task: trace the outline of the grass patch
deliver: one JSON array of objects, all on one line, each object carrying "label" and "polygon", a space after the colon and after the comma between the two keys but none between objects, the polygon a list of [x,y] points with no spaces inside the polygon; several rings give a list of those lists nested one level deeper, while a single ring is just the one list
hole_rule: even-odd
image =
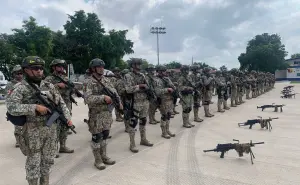
[{"label": "grass patch", "polygon": [[290,84],[299,84],[300,82],[300,81],[291,81]]}]

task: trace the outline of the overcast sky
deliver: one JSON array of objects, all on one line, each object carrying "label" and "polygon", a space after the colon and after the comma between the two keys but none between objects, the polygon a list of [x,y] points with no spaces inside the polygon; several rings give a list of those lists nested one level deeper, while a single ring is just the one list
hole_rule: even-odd
[{"label": "overcast sky", "polygon": [[246,45],[248,40],[252,39],[255,35],[265,33],[278,33],[282,37],[282,41],[290,55],[294,53],[300,52],[300,31],[299,27],[300,13],[300,0],[94,0],[0,0],[0,32],[11,33],[11,28],[20,27],[23,19],[33,16],[37,19],[38,23],[49,27],[54,30],[63,29],[62,25],[67,21],[67,14],[73,14],[74,11],[82,9],[88,12],[93,12],[98,14],[104,26],[107,30],[112,29],[129,29],[128,38],[134,42],[134,48],[135,54],[129,56],[125,56],[124,59],[131,57],[139,57],[147,59],[150,63],[157,64],[156,45],[156,36],[150,33],[150,26],[162,26],[166,27],[167,34],[160,36],[160,63],[166,63],[174,60],[186,64],[190,64],[193,56],[194,61],[205,62],[213,66],[218,67],[224,64],[229,68],[239,67],[238,57],[241,52],[245,52]]}]

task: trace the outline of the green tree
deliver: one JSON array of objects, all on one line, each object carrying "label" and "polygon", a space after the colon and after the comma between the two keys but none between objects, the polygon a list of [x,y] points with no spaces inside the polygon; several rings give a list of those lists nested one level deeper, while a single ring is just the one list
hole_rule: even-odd
[{"label": "green tree", "polygon": [[227,67],[224,65],[219,68],[221,72],[222,71],[228,71]]},{"label": "green tree", "polygon": [[292,59],[296,58],[300,58],[300,53],[294,53],[296,54],[292,54],[291,57]]},{"label": "green tree", "polygon": [[238,59],[240,63],[240,69],[249,71],[253,70],[269,72],[275,73],[273,72],[277,69],[286,69],[287,65],[284,61],[287,54],[285,50],[285,46],[281,42],[281,37],[276,34],[269,35],[267,32],[261,35],[257,35],[249,41],[246,49],[246,53],[241,53]]},{"label": "green tree", "polygon": [[171,62],[164,65],[169,69],[179,69],[181,67],[181,63],[174,61]]}]

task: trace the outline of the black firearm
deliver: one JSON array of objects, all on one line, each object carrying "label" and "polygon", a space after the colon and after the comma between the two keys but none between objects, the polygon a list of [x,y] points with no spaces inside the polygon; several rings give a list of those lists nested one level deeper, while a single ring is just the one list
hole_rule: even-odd
[{"label": "black firearm", "polygon": [[274,119],[279,119],[278,117],[274,118],[264,119],[263,120],[261,116],[260,119],[254,119],[245,121],[247,122],[242,123],[238,123],[239,128],[241,126],[249,126],[249,129],[252,129],[252,126],[257,123],[259,123],[261,126],[261,128],[265,128],[269,130],[270,132],[272,129],[271,121]]},{"label": "black firearm", "polygon": [[282,96],[280,97],[283,98],[289,98],[294,97],[295,99],[295,95],[299,93],[293,93],[291,94],[285,94]]},{"label": "black firearm", "polygon": [[174,100],[173,99],[173,104],[176,104],[177,97],[178,98],[185,104],[187,103],[183,100],[183,98],[181,94],[178,90],[174,85],[175,84],[170,83],[170,80],[166,78],[161,78],[165,83],[168,87],[173,89],[172,95]]},{"label": "black firearm", "polygon": [[[149,100],[151,100],[155,102],[155,104],[156,102],[158,106],[161,104],[160,99],[155,92],[156,91],[152,88],[154,87],[150,85],[146,79],[146,78],[143,74],[139,74],[143,77],[145,84],[149,87],[145,89],[145,92]],[[153,77],[148,76],[151,81],[155,81],[151,78]]]},{"label": "black firearm", "polygon": [[[63,83],[75,93],[77,97],[81,97],[82,98],[84,97],[82,93],[76,89],[74,83],[70,81],[66,81],[59,76],[55,75],[52,75]],[[77,105],[77,103],[75,99],[73,98],[71,94],[69,95],[70,97],[71,102]]]},{"label": "black firearm", "polygon": [[64,115],[62,109],[51,100],[48,97],[47,99],[47,95],[43,93],[33,84],[29,82],[28,83],[35,91],[34,95],[38,98],[41,103],[51,111],[51,116],[50,114],[49,118],[46,123],[46,126],[50,127],[56,120],[59,120],[61,124],[62,124],[68,128],[71,129],[76,135],[75,127],[74,125],[70,126],[68,125],[68,121]]},{"label": "black firearm", "polygon": [[112,91],[108,88],[97,78],[93,75],[92,75],[95,80],[101,85],[103,89],[103,93],[108,96],[112,99],[112,103],[115,108],[116,108],[116,110],[122,114],[124,114],[123,108],[122,110],[121,107],[121,102],[119,96],[117,95],[118,94]]},{"label": "black firearm", "polygon": [[282,107],[285,106],[284,104],[280,105],[275,105],[274,103],[271,105],[267,105],[257,106],[257,109],[261,108],[263,112],[265,110],[263,109],[270,108],[274,108],[274,112],[278,112],[278,109],[279,107],[282,113],[283,111]]},{"label": "black firearm", "polygon": [[289,85],[291,86],[287,86],[282,89],[286,89],[284,90],[289,89],[290,89],[294,87],[295,86]]},{"label": "black firearm", "polygon": [[220,158],[224,158],[224,154],[230,150],[231,150],[235,149],[239,156],[240,157],[242,157],[244,152],[245,153],[247,154],[250,153],[252,165],[253,163],[253,158],[255,158],[255,157],[251,149],[251,147],[253,147],[258,144],[264,144],[264,142],[251,143],[253,142],[251,140],[250,143],[240,143],[239,144],[239,140],[233,139],[233,141],[237,141],[238,143],[234,143],[218,144],[215,149],[205,150],[202,151],[205,152],[221,152]]}]

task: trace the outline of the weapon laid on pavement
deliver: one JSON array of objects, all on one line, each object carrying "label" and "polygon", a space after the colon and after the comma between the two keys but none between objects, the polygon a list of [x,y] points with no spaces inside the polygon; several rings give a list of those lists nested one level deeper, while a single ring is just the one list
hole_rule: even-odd
[{"label": "weapon laid on pavement", "polygon": [[291,86],[287,86],[283,88],[284,90],[289,89],[289,90],[293,88],[295,86],[289,85]]},{"label": "weapon laid on pavement", "polygon": [[46,126],[50,126],[49,127],[57,120],[68,128],[71,129],[76,135],[75,127],[74,125],[70,126],[68,125],[68,121],[64,115],[63,112],[60,107],[59,107],[51,100],[45,97],[48,95],[45,95],[33,84],[29,82],[28,83],[35,91],[34,95],[40,100],[43,105],[49,109],[50,109],[51,113],[47,122],[46,121]]},{"label": "weapon laid on pavement", "polygon": [[291,94],[282,94],[284,95],[280,97],[283,98],[290,98],[294,97],[295,99],[295,95],[299,93],[293,93]]},{"label": "weapon laid on pavement", "polygon": [[273,102],[272,105],[267,105],[257,106],[257,109],[261,108],[263,112],[265,110],[263,109],[270,108],[274,108],[274,112],[278,112],[278,109],[279,107],[282,113],[283,111],[282,107],[285,106],[284,104],[280,105],[275,105]]},{"label": "weapon laid on pavement", "polygon": [[253,158],[255,158],[255,157],[251,149],[251,147],[253,147],[258,144],[264,144],[264,142],[262,142],[252,143],[252,139],[250,142],[251,143],[240,143],[239,144],[239,140],[233,139],[233,141],[237,141],[238,143],[234,143],[218,144],[215,149],[205,150],[202,151],[205,152],[221,152],[220,158],[224,158],[224,153],[234,149],[238,153],[239,157],[242,157],[244,152],[245,153],[247,154],[250,153],[252,165],[253,163]]},{"label": "weapon laid on pavement", "polygon": [[261,127],[261,128],[265,128],[269,130],[270,132],[272,129],[271,121],[274,119],[279,119],[278,117],[274,118],[265,119],[261,119],[263,118],[259,116],[260,119],[254,119],[245,121],[247,122],[242,123],[238,123],[239,128],[241,126],[248,126],[249,124],[249,129],[252,129],[252,126],[257,123],[259,123]]}]

